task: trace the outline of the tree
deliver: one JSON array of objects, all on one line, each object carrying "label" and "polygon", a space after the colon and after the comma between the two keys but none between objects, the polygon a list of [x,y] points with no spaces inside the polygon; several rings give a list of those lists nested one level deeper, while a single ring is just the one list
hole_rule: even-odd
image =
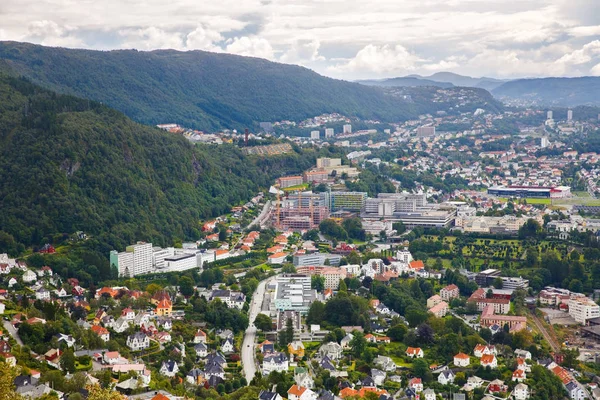
[{"label": "tree", "polygon": [[339,292],[347,292],[348,289],[346,284],[344,280],[342,279],[339,284]]},{"label": "tree", "polygon": [[427,362],[423,359],[422,358],[418,358],[413,361],[413,372],[415,376],[422,378],[424,378],[427,373],[428,371],[429,373],[429,366]]},{"label": "tree", "polygon": [[537,249],[537,247],[531,247],[527,249],[526,256],[526,265],[529,267],[534,267],[538,262],[539,255]]},{"label": "tree", "polygon": [[367,342],[365,338],[363,333],[358,331],[354,331],[353,333],[353,337],[350,342],[349,344],[355,357],[360,357],[361,355],[364,351],[367,345]]},{"label": "tree", "polygon": [[90,400],[125,400],[126,398],[118,392],[114,391],[109,388],[104,389],[97,385],[93,385],[86,388],[89,392],[87,399]]},{"label": "tree", "polygon": [[194,281],[188,276],[184,276],[179,279],[179,283],[180,291],[185,297],[189,297],[193,295],[194,291]]},{"label": "tree", "polygon": [[354,250],[352,250],[346,257],[348,264],[356,265],[357,264],[361,264],[361,259],[359,254]]},{"label": "tree", "polygon": [[498,289],[502,289],[503,287],[503,281],[500,277],[496,277],[493,282],[493,284],[494,288]]},{"label": "tree", "polygon": [[271,318],[264,314],[260,313],[255,317],[254,324],[256,328],[264,332],[271,331],[272,327],[272,323]]},{"label": "tree", "polygon": [[539,234],[540,234],[542,230],[540,224],[536,220],[532,219],[528,219],[524,225],[519,228],[518,234],[520,239],[535,238]]},{"label": "tree", "polygon": [[408,329],[405,324],[401,323],[396,325],[395,325],[388,330],[387,333],[391,340],[400,342],[403,341],[403,340],[405,336],[408,331]]},{"label": "tree", "polygon": [[325,278],[321,275],[312,275],[311,280],[311,288],[316,290],[321,293],[324,289],[325,283]]},{"label": "tree", "polygon": [[60,364],[63,370],[72,373],[76,371],[75,364],[75,357],[74,353],[72,349],[68,348],[64,352],[60,359]]},{"label": "tree", "polygon": [[314,301],[311,305],[308,312],[306,320],[308,324],[321,324],[325,317],[325,304],[319,301]]},{"label": "tree", "polygon": [[17,369],[14,368],[5,362],[0,362],[0,400],[21,400],[24,398],[15,392],[14,380],[18,375]]}]

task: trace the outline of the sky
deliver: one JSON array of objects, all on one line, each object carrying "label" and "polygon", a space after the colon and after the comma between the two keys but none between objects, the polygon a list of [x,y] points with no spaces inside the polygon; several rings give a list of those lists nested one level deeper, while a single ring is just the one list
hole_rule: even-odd
[{"label": "sky", "polygon": [[447,71],[478,77],[516,78],[523,77],[600,75],[600,0],[233,0],[0,0],[0,40],[24,41],[43,45],[103,50],[122,49],[154,50],[158,49],[201,50],[259,57],[279,62],[302,65],[324,75],[347,80],[403,76],[412,74],[429,75],[436,72]]}]

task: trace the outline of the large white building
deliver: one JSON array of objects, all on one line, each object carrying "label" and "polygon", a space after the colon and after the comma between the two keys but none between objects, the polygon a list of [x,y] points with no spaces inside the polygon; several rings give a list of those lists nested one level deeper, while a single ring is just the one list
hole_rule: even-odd
[{"label": "large white building", "polygon": [[346,134],[352,133],[352,125],[350,124],[346,124],[344,125],[343,126],[343,133]]},{"label": "large white building", "polygon": [[130,277],[153,272],[153,249],[151,243],[139,242],[138,243],[127,247],[125,252],[110,251],[110,264],[115,266],[118,270],[120,276],[126,276]]},{"label": "large white building", "polygon": [[329,267],[331,268],[326,268],[322,270],[321,274],[324,278],[325,283],[324,284],[325,289],[332,289],[337,290],[339,287],[340,280],[345,279],[347,275],[345,271],[341,268]]},{"label": "large white building", "polygon": [[316,130],[312,131],[311,132],[311,139],[315,139],[316,140],[320,139],[320,131]]},{"label": "large white building", "polygon": [[576,298],[568,300],[569,314],[579,323],[585,325],[588,319],[600,317],[600,307],[595,302],[588,298],[584,297]]},{"label": "large white building", "polygon": [[184,253],[182,254],[175,255],[165,258],[164,260],[169,272],[178,271],[183,271],[196,268],[198,267],[197,259],[196,254]]},{"label": "large white building", "polygon": [[326,128],[325,131],[325,138],[330,138],[334,137],[334,129],[332,128]]}]

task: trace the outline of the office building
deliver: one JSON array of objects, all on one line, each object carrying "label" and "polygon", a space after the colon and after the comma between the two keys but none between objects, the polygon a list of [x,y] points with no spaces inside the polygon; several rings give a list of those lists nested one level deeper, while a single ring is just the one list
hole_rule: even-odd
[{"label": "office building", "polygon": [[316,266],[325,265],[326,261],[329,260],[329,265],[334,266],[338,266],[342,258],[341,255],[325,253],[315,253],[311,254],[297,254],[293,256],[293,263],[296,267],[303,266]]},{"label": "office building", "polygon": [[320,131],[316,130],[312,130],[310,135],[311,139],[317,140],[320,139]]},{"label": "office building", "polygon": [[334,136],[334,129],[332,128],[326,128],[325,131],[325,138],[333,138]]},{"label": "office building", "polygon": [[384,219],[391,222],[402,221],[407,227],[412,228],[417,226],[442,228],[451,226],[456,214],[456,208],[453,206],[434,204],[428,204],[424,194],[390,193],[380,193],[377,198],[368,198],[365,202],[365,206],[361,214],[362,220],[379,220]]},{"label": "office building", "polygon": [[417,128],[417,137],[425,137],[434,136],[436,132],[435,126],[422,126]]},{"label": "office building", "polygon": [[487,287],[492,285],[493,281],[501,275],[501,271],[496,269],[487,269],[476,274],[475,281],[480,287]]},{"label": "office building", "polygon": [[367,192],[330,192],[331,202],[331,210],[334,211],[340,210],[355,211],[360,211],[364,207],[367,197]]},{"label": "office building", "polygon": [[579,323],[585,325],[587,324],[587,320],[600,317],[600,307],[595,302],[590,299],[586,297],[581,297],[577,298],[571,299],[568,302],[569,310],[569,314]]},{"label": "office building", "polygon": [[175,255],[167,257],[164,260],[169,272],[185,271],[191,269],[198,268],[197,259],[196,254],[189,254],[183,253],[181,254]]},{"label": "office building", "polygon": [[303,183],[303,177],[301,176],[289,176],[285,177],[278,178],[278,182],[281,189],[285,188],[300,185]]},{"label": "office building", "polygon": [[153,268],[159,272],[166,271],[167,265],[165,262],[165,258],[169,257],[174,256],[175,252],[173,247],[166,248],[154,247],[153,250]]},{"label": "office building", "polygon": [[289,311],[296,311],[303,315],[307,314],[311,304],[316,298],[316,291],[311,288],[311,279],[310,275],[292,274],[284,274],[277,277],[277,285],[275,299],[275,307],[278,312]]},{"label": "office building", "polygon": [[346,134],[352,133],[352,125],[348,124],[344,124],[346,125],[343,125],[343,133]]},{"label": "office building", "polygon": [[567,121],[572,121],[573,117],[573,112],[570,108],[567,112]]}]

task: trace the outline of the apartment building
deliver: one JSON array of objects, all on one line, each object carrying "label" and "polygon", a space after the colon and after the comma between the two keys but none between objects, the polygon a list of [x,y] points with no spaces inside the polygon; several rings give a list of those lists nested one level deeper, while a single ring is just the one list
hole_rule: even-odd
[{"label": "apartment building", "polygon": [[298,267],[299,266],[315,266],[324,265],[327,260],[329,261],[329,265],[333,266],[337,266],[341,263],[342,256],[337,254],[323,253],[315,253],[311,254],[298,254],[294,255],[293,260],[293,264]]},{"label": "apartment building", "polygon": [[139,242],[138,243],[127,247],[125,252],[118,252],[114,250],[110,252],[110,264],[115,266],[119,272],[119,276],[126,276],[131,277],[143,274],[151,273],[153,269],[153,249],[151,243]]},{"label": "apartment building", "polygon": [[586,325],[588,319],[600,317],[600,307],[595,302],[590,299],[586,297],[581,297],[568,300],[569,314],[579,323]]}]

